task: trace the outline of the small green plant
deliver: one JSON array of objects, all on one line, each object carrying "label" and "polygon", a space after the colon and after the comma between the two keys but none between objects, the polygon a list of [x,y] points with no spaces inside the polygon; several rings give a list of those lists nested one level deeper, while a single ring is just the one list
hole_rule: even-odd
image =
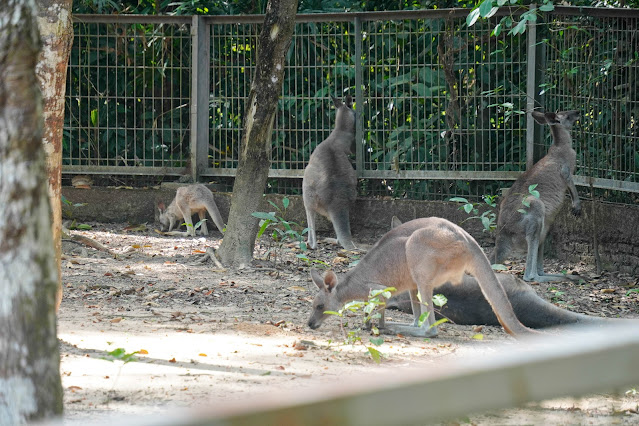
[{"label": "small green plant", "polygon": [[566,304],[567,302],[562,299],[565,294],[565,292],[559,290],[557,287],[552,286],[548,288],[548,290],[551,294],[551,300],[553,303],[560,304]]},{"label": "small green plant", "polygon": [[[117,382],[121,374],[122,369],[125,364],[132,362],[137,361],[135,354],[139,353],[139,351],[129,353],[128,354],[124,348],[118,348],[106,353],[106,356],[103,356],[102,359],[108,361],[113,362],[117,361],[121,362],[118,371],[117,375],[109,392],[109,397],[107,401],[111,399],[118,399],[114,394],[114,390]],[[109,346],[112,342],[108,342]]]},{"label": "small green plant", "polygon": [[528,200],[528,196],[532,196],[538,199],[539,199],[540,195],[540,193],[535,188],[539,185],[537,184],[533,184],[528,187],[528,194],[523,195],[521,202],[521,203],[524,207],[520,209],[516,210],[519,212],[523,214],[527,214],[530,207],[530,201]]},{"label": "small green plant", "polygon": [[305,253],[307,250],[307,246],[303,236],[308,232],[308,228],[303,228],[295,222],[289,221],[284,218],[291,201],[285,197],[282,200],[282,206],[281,208],[271,200],[267,202],[277,210],[272,212],[255,212],[251,214],[260,220],[260,227],[257,236],[258,240],[268,229],[270,232],[271,240],[266,254],[268,259],[272,253],[277,258],[284,244],[291,241],[297,241],[302,252],[296,257],[309,263],[315,261],[309,259]]},{"label": "small green plant", "polygon": [[472,216],[464,220],[462,223],[468,220],[475,219],[479,219],[482,223],[484,232],[493,232],[496,228],[496,221],[497,217],[496,214],[493,210],[497,205],[497,196],[493,195],[483,195],[482,198],[484,202],[488,207],[483,213],[479,214],[479,209],[482,204],[480,203],[473,203],[462,197],[454,197],[448,200],[452,202],[457,202],[462,204],[459,209],[464,211],[468,214]]},{"label": "small green plant", "polygon": [[348,322],[345,321],[345,315],[349,313],[360,313],[364,316],[362,322],[365,326],[369,326],[374,337],[369,337],[369,342],[375,346],[380,346],[385,342],[383,338],[379,336],[379,329],[372,324],[372,320],[381,318],[381,310],[385,308],[386,302],[396,290],[393,286],[387,288],[370,291],[367,301],[353,301],[346,303],[339,311],[326,311],[325,313],[339,317],[340,321],[340,326],[345,338],[345,344],[349,344],[354,345],[359,343],[365,346],[374,362],[381,363],[382,353],[373,346],[367,346],[363,341],[361,336],[362,328],[358,325],[349,326]]},{"label": "small green plant", "polygon": [[194,235],[197,231],[207,219],[205,218],[203,219],[202,219],[195,224],[188,224],[185,222],[180,225],[181,227],[182,225],[186,226],[187,230],[187,232],[189,228],[192,227],[194,228]]},{"label": "small green plant", "polygon": [[92,226],[87,224],[77,224],[76,220],[73,218],[75,210],[80,207],[87,205],[87,203],[74,203],[69,200],[63,195],[61,195],[62,217],[65,219],[72,220],[72,222],[66,226],[67,229],[72,230],[78,229],[81,230],[88,230],[92,229]]}]

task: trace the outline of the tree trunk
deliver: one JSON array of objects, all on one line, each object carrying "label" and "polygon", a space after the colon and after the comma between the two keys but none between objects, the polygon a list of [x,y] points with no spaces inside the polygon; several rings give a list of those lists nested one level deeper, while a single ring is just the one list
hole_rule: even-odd
[{"label": "tree trunk", "polygon": [[45,159],[42,142],[41,95],[35,71],[40,45],[39,33],[32,8],[33,2],[26,0],[0,0],[0,296],[0,425],[13,425],[62,414],[62,392],[59,368],[60,361],[56,330],[55,295],[57,284],[51,226],[51,211],[47,193]]},{"label": "tree trunk", "polygon": [[262,201],[270,166],[270,155],[272,131],[279,96],[282,88],[286,55],[289,49],[294,28],[298,0],[269,0],[264,23],[259,38],[258,50],[259,54],[255,74],[247,102],[238,168],[234,185],[232,202],[226,232],[218,253],[223,264],[230,266],[241,266],[249,264],[252,259],[255,240],[258,228],[258,219],[250,215],[257,211]]},{"label": "tree trunk", "polygon": [[52,223],[53,237],[57,267],[58,291],[56,295],[56,311],[58,310],[62,296],[61,265],[61,226],[62,222],[61,201],[61,179],[62,145],[65,105],[66,82],[67,68],[73,36],[73,29],[71,17],[72,0],[37,0],[38,8],[38,17],[37,21],[43,45],[36,70],[39,79],[42,92],[44,125],[43,142],[47,158],[48,184],[49,197],[52,209]]}]

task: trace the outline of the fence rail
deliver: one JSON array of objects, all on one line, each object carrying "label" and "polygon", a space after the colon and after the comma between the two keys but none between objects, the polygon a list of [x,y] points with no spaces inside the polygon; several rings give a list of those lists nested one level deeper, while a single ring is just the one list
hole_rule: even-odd
[{"label": "fence rail", "polygon": [[[333,123],[330,95],[352,94],[356,99],[357,125],[355,163],[360,179],[383,183],[392,196],[405,193],[412,182],[438,180],[467,191],[473,181],[512,181],[545,152],[549,144],[548,131],[536,125],[525,110],[580,109],[584,117],[573,132],[578,155],[577,184],[639,193],[639,135],[637,130],[639,59],[639,12],[631,10],[559,7],[530,24],[525,36],[490,35],[496,21],[480,21],[470,28],[465,25],[466,9],[298,15],[273,135],[271,178],[301,178],[312,149],[330,133]],[[244,109],[259,49],[257,39],[264,16],[141,16],[75,15],[75,41],[69,65],[63,163],[63,173],[150,175],[192,174],[196,178],[234,176],[237,164]],[[504,9],[501,13],[517,15],[524,9]]]}]

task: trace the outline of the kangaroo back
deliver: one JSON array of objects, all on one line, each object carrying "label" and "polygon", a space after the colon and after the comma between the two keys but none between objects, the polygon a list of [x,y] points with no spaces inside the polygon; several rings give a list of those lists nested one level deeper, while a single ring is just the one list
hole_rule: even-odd
[{"label": "kangaroo back", "polygon": [[[223,233],[224,223],[211,191],[205,186],[201,184],[194,184],[188,186],[180,187],[176,192],[176,196],[169,206],[165,209],[162,203],[158,205],[160,212],[159,220],[163,228],[168,228],[168,232],[183,219],[187,225],[187,233],[190,233],[192,226],[192,214],[197,213],[202,220],[206,217],[206,212],[208,212],[219,231]],[[205,221],[202,225],[202,233],[208,236],[208,230]]]},{"label": "kangaroo back", "polygon": [[356,189],[357,177],[348,157],[355,141],[355,113],[352,107],[352,100],[349,95],[344,102],[333,98],[337,110],[334,129],[326,140],[320,143],[312,154],[304,173],[303,184],[303,196],[309,230],[309,247],[316,248],[315,221],[315,215],[318,213],[330,219],[333,224],[339,243],[346,248],[355,248],[351,236],[349,216],[350,204],[356,199]]}]

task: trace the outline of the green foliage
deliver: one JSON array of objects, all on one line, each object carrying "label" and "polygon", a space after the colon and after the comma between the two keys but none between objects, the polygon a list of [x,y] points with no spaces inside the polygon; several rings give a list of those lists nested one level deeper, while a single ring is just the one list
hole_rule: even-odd
[{"label": "green foliage", "polygon": [[538,191],[535,188],[539,185],[537,184],[532,184],[534,185],[529,185],[528,190],[528,194],[523,194],[522,196],[521,203],[523,206],[523,208],[516,210],[522,214],[527,214],[530,206],[529,196],[539,199],[540,195]]},{"label": "green foliage", "polygon": [[[503,17],[493,29],[492,34],[498,36],[505,30],[509,30],[507,35],[519,35],[525,32],[527,22],[536,22],[539,12],[549,12],[554,10],[554,6],[551,0],[543,0],[543,3],[537,9],[530,9],[518,15],[512,13]],[[471,11],[467,17],[466,22],[468,27],[475,25],[479,18],[488,19],[492,17],[498,12],[500,8],[510,6],[522,4],[522,0],[483,0],[478,6]]]},{"label": "green foliage", "polygon": [[[498,196],[492,195],[485,195],[482,197],[484,204],[478,203],[473,203],[462,197],[454,197],[448,200],[452,202],[457,202],[462,204],[459,209],[464,211],[468,214],[472,216],[464,220],[462,223],[468,220],[475,219],[479,219],[482,224],[484,232],[493,232],[496,228],[496,221],[497,217],[495,212],[493,210],[497,205],[496,200]],[[481,206],[484,211],[480,214],[479,214]]]},{"label": "green foliage", "polygon": [[269,247],[266,253],[268,258],[272,253],[277,258],[284,244],[294,241],[298,242],[302,252],[296,257],[307,262],[325,263],[320,261],[313,261],[309,259],[305,252],[308,250],[307,245],[304,239],[304,235],[308,232],[308,228],[303,228],[296,222],[285,220],[286,212],[290,204],[290,200],[286,196],[282,200],[282,207],[269,200],[269,204],[277,210],[270,212],[255,212],[251,214],[260,220],[258,233],[256,238],[259,239],[269,229],[270,235]]},{"label": "green foliage", "polygon": [[63,195],[61,197],[62,217],[66,219],[72,219],[76,208],[82,207],[88,204],[86,203],[74,203],[69,200]]},{"label": "green foliage", "polygon": [[[363,341],[361,335],[362,330],[359,323],[369,326],[373,335],[368,341],[375,346],[379,346],[383,344],[384,340],[379,334],[379,329],[372,324],[372,320],[381,318],[381,310],[385,308],[386,300],[390,298],[396,289],[392,287],[388,287],[384,289],[370,291],[367,301],[352,301],[347,303],[338,311],[327,311],[324,313],[337,316],[340,320],[340,326],[344,336],[344,343],[353,345],[358,344],[364,345],[372,359],[377,363],[381,362],[382,355],[377,349],[372,346],[367,346]],[[345,319],[346,315],[350,313],[358,315],[360,320],[349,326]]]},{"label": "green foliage", "polygon": [[112,362],[117,360],[122,362],[125,364],[132,362],[137,361],[135,354],[139,353],[139,351],[129,353],[128,354],[124,348],[117,348],[112,351],[108,352],[106,356],[102,357],[102,359]]}]

